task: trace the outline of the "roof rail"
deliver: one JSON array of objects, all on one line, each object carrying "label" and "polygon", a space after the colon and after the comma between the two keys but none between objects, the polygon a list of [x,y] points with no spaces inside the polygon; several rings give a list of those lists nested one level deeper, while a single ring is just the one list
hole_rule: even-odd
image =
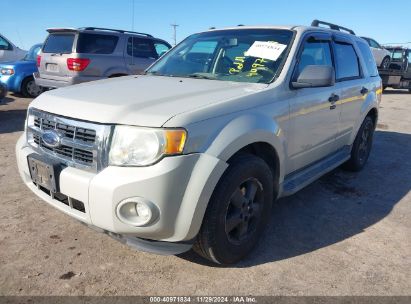
[{"label": "roof rail", "polygon": [[138,32],[125,30],[112,29],[108,28],[90,27],[83,27],[78,29],[83,30],[97,30],[108,31],[112,31],[122,33],[128,33],[141,35],[149,37],[153,37],[152,35],[145,33]]},{"label": "roof rail", "polygon": [[321,23],[322,24],[331,27],[329,28],[335,30],[339,31],[343,31],[342,30],[347,32],[353,35],[355,35],[355,32],[352,30],[345,27],[344,27],[334,24],[322,21],[316,19],[312,21],[311,26],[315,27],[319,27]]}]

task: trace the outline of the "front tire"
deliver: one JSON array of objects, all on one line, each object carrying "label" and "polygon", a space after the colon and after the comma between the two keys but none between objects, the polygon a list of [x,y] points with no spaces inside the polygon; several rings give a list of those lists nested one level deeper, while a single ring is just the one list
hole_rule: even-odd
[{"label": "front tire", "polygon": [[43,88],[42,88],[39,86],[37,86],[33,77],[28,77],[22,82],[21,91],[22,95],[26,97],[34,98],[38,96],[43,92]]},{"label": "front tire", "polygon": [[194,249],[198,254],[215,263],[224,265],[236,263],[246,256],[255,246],[269,217],[271,207],[273,199],[273,177],[270,168],[263,160],[255,156],[246,154],[233,160],[216,187],[209,202],[200,231],[197,237]]},{"label": "front tire", "polygon": [[374,132],[375,128],[373,120],[369,115],[364,120],[358,132],[353,145],[351,153],[351,157],[343,166],[343,168],[352,171],[357,172],[361,170],[365,165],[368,159],[372,146]]}]

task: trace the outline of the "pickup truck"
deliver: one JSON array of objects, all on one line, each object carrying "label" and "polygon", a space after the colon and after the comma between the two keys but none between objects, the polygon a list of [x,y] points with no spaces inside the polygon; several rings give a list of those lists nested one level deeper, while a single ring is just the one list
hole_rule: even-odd
[{"label": "pickup truck", "polygon": [[46,92],[34,100],[29,106],[24,133],[18,141],[16,148],[18,168],[24,183],[45,202],[89,226],[137,249],[164,254],[177,254],[193,249],[202,256],[217,264],[231,264],[240,261],[255,247],[270,217],[272,203],[278,198],[291,195],[340,165],[349,170],[358,171],[364,167],[370,154],[382,90],[382,85],[372,53],[364,40],[335,25],[326,28],[317,21],[310,26],[241,26],[223,29],[214,29],[189,36],[150,67],[145,74],[85,83]]}]

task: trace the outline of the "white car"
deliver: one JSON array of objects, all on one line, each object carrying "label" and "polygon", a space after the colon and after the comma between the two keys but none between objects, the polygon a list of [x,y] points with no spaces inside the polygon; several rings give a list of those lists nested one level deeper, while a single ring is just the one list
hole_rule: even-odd
[{"label": "white car", "polygon": [[0,33],[0,62],[14,61],[23,59],[26,55],[27,51],[21,49],[16,46],[11,42],[3,36]]},{"label": "white car", "polygon": [[388,68],[390,61],[391,57],[390,56],[390,52],[373,39],[365,37],[360,37],[363,38],[368,43],[375,59],[377,66],[384,69]]}]

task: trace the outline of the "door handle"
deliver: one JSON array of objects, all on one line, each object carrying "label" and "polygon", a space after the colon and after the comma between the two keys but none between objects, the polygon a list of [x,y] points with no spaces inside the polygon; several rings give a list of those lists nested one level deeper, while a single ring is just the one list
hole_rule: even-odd
[{"label": "door handle", "polygon": [[360,92],[363,96],[364,95],[368,93],[368,89],[364,87],[363,87]]},{"label": "door handle", "polygon": [[328,100],[330,103],[334,103],[338,101],[339,100],[339,96],[333,93],[329,98]]}]

